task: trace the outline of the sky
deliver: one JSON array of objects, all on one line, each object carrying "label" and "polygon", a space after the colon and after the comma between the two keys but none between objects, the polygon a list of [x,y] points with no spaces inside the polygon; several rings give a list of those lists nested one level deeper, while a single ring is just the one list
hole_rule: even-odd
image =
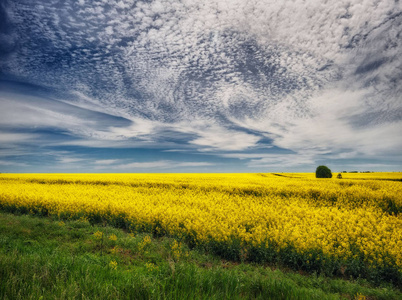
[{"label": "sky", "polygon": [[0,172],[164,172],[314,172],[318,165],[326,165],[333,171],[402,171],[402,5],[400,0],[302,1],[240,0],[0,0]]}]

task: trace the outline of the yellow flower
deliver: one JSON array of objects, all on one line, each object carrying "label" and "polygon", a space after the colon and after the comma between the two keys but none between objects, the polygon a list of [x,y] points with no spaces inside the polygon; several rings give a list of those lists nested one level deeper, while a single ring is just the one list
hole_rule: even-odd
[{"label": "yellow flower", "polygon": [[[218,242],[230,246],[234,240],[246,249],[270,247],[280,255],[286,247],[291,246],[301,255],[319,250],[322,254],[321,260],[341,259],[346,260],[361,259],[373,267],[393,263],[393,267],[402,273],[402,220],[399,215],[390,214],[387,209],[392,203],[398,210],[402,205],[402,185],[396,181],[374,179],[402,179],[402,173],[394,173],[342,174],[343,180],[316,180],[313,174],[263,174],[0,174],[0,207],[22,209],[35,214],[45,211],[55,217],[87,220],[98,220],[107,219],[115,223],[124,221],[134,230],[154,228],[183,240],[190,239],[196,246]],[[181,243],[175,241],[171,246],[171,254],[174,259],[180,259],[184,254]],[[140,252],[153,242],[148,235],[137,245]],[[102,240],[105,234],[98,231],[93,234],[95,240]],[[110,235],[108,239],[115,242],[118,236]],[[306,256],[310,263],[315,258]]]},{"label": "yellow flower", "polygon": [[115,247],[111,249],[110,250],[111,253],[114,254],[118,253],[120,249],[119,248],[117,245],[116,247]]},{"label": "yellow flower", "polygon": [[148,271],[151,272],[159,269],[158,266],[154,265],[156,264],[150,263],[146,263],[146,265],[145,265]]},{"label": "yellow flower", "polygon": [[151,237],[149,236],[145,236],[142,241],[139,245],[139,250],[142,251],[149,245],[151,244]]},{"label": "yellow flower", "polygon": [[112,235],[109,235],[108,239],[109,237],[109,240],[113,241],[117,241],[117,236],[114,234],[110,234]]},{"label": "yellow flower", "polygon": [[362,294],[358,293],[355,297],[356,300],[363,300],[367,299],[366,296],[365,296]]},{"label": "yellow flower", "polygon": [[103,235],[103,232],[97,231],[93,234],[94,236],[97,240],[98,240],[102,239]]},{"label": "yellow flower", "polygon": [[182,247],[181,242],[176,242],[178,241],[174,240],[171,246],[172,254],[174,260],[179,260],[182,255]]},{"label": "yellow flower", "polygon": [[111,262],[110,260],[109,266],[110,268],[116,270],[117,268],[118,263],[114,260],[112,260]]}]

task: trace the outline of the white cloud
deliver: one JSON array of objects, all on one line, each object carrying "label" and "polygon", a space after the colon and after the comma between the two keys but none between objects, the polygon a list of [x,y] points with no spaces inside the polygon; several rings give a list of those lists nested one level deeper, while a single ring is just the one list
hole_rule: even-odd
[{"label": "white cloud", "polygon": [[158,160],[160,161],[142,162],[135,162],[123,164],[115,165],[108,167],[110,169],[127,170],[146,169],[173,169],[191,167],[197,167],[212,166],[212,164],[211,163],[203,162],[180,162],[168,160]]},{"label": "white cloud", "polygon": [[281,154],[274,154],[270,155],[265,155],[259,159],[253,159],[247,164],[251,168],[274,168],[279,169],[290,168],[295,167],[306,166],[310,167],[315,165],[315,161],[313,157],[309,155],[304,154],[289,154],[285,155]]},{"label": "white cloud", "polygon": [[103,160],[96,160],[94,163],[94,164],[99,165],[111,165],[116,163],[120,161],[121,160],[115,159],[107,159]]},{"label": "white cloud", "polygon": [[147,169],[152,168],[164,168],[169,167],[171,163],[168,161],[160,160],[162,161],[144,162],[136,162],[125,164],[120,165],[112,167],[115,169],[132,169],[139,168],[139,169],[143,168]]},{"label": "white cloud", "polygon": [[80,133],[84,133],[84,128],[93,127],[96,123],[91,120],[81,118],[74,115],[73,116],[74,110],[66,110],[66,108],[54,101],[33,96],[27,96],[23,97],[22,95],[7,93],[0,93],[0,126],[6,127],[11,126],[15,128],[27,127],[32,128],[45,128],[47,127],[62,128],[68,131]]},{"label": "white cloud", "polygon": [[159,122],[138,118],[132,119],[132,125],[127,127],[111,127],[109,132],[109,136],[115,138],[121,139],[136,138],[141,138],[146,140],[150,139],[155,132],[157,127],[161,126]]},{"label": "white cloud", "polygon": [[0,166],[6,166],[21,167],[25,167],[29,165],[25,163],[14,162],[16,161],[10,161],[0,160]]},{"label": "white cloud", "polygon": [[86,159],[81,158],[71,157],[59,157],[59,160],[58,158],[59,163],[64,164],[72,164],[80,162],[82,162]]},{"label": "white cloud", "polygon": [[199,137],[189,142],[198,146],[203,146],[200,150],[209,151],[235,151],[246,150],[255,146],[260,139],[258,136],[253,135],[242,132],[238,132],[231,130],[226,130],[222,128],[214,127],[207,129],[210,131],[198,132]]},{"label": "white cloud", "polygon": [[272,130],[278,137],[274,139],[274,144],[281,147],[298,151],[304,151],[308,149],[338,153],[346,149],[352,149],[360,153],[370,155],[379,154],[387,149],[397,149],[402,145],[402,140],[397,133],[402,129],[402,125],[401,121],[381,124],[371,124],[359,125],[359,123],[368,120],[361,120],[361,116],[371,112],[365,104],[364,99],[366,94],[360,91],[356,92],[343,92],[339,90],[332,90],[316,98],[311,99],[310,103],[313,114],[311,118],[303,119],[305,118],[294,119],[290,125],[286,126],[285,130],[278,129]]},{"label": "white cloud", "polygon": [[14,133],[0,132],[0,143],[2,143],[4,145],[19,143],[25,143],[32,142],[39,136],[35,134],[19,133]]},{"label": "white cloud", "polygon": [[212,163],[204,162],[182,162],[178,163],[174,163],[174,166],[181,167],[200,167],[209,166],[213,166],[213,164]]}]

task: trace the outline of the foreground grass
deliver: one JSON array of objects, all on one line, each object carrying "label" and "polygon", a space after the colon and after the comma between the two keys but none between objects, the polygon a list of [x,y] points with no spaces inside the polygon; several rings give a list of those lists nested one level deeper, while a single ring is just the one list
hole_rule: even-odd
[{"label": "foreground grass", "polygon": [[153,238],[146,234],[132,234],[107,226],[92,226],[86,221],[64,221],[48,218],[41,218],[24,215],[20,216],[0,212],[0,299],[196,299],[365,299],[402,299],[402,294],[390,286],[373,287],[365,281],[349,281],[312,275],[305,276],[292,272],[284,272],[259,265],[232,263],[191,249],[172,238],[167,237]]}]

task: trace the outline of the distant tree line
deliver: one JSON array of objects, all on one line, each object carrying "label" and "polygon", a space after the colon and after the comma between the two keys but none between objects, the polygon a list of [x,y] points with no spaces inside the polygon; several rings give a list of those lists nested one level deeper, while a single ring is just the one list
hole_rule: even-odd
[{"label": "distant tree line", "polygon": [[374,173],[374,171],[343,171],[340,173]]}]

